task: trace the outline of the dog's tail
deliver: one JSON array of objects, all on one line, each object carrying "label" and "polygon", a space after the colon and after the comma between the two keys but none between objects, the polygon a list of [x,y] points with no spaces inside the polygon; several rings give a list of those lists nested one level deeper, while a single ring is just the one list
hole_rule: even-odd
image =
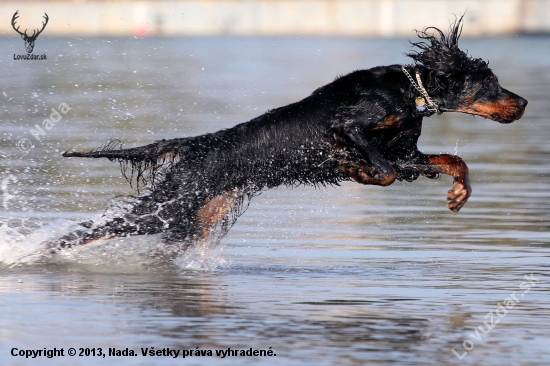
[{"label": "dog's tail", "polygon": [[[120,162],[122,173],[129,183],[133,186],[135,182],[139,194],[140,186],[145,186],[149,183],[154,183],[157,173],[167,171],[183,157],[188,153],[190,146],[188,143],[190,138],[179,138],[168,140],[160,140],[148,145],[134,148],[122,149],[122,143],[118,140],[110,140],[107,144],[102,147],[86,152],[65,151],[62,155],[66,157],[105,158],[110,160]],[[127,173],[129,167],[130,173]]]},{"label": "dog's tail", "polygon": [[138,161],[156,161],[160,159],[183,155],[188,148],[185,143],[188,138],[178,138],[180,139],[163,140],[157,141],[151,144],[139,147],[126,149],[122,149],[122,143],[118,140],[110,140],[105,146],[86,152],[65,151],[62,155],[66,157],[107,158],[110,160],[137,162]]}]

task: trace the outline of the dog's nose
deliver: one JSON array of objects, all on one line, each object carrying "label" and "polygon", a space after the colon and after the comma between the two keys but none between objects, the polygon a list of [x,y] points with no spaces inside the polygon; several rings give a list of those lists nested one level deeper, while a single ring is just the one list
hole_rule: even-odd
[{"label": "dog's nose", "polygon": [[525,99],[520,97],[519,99],[519,103],[522,108],[525,109],[528,103],[529,102]]}]

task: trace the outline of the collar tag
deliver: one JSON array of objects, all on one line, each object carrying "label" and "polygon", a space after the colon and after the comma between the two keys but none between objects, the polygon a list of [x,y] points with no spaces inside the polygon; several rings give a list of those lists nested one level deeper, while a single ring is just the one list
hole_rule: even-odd
[{"label": "collar tag", "polygon": [[424,97],[417,97],[415,100],[416,107],[417,111],[422,112],[423,112],[427,109],[426,105],[426,101]]},{"label": "collar tag", "polygon": [[431,99],[423,85],[418,71],[415,72],[417,81],[416,83],[403,65],[401,65],[402,70],[413,86],[422,96],[415,99],[416,108],[418,112],[423,112],[427,110],[430,114],[437,113],[438,115],[442,114],[442,113],[438,105]]}]

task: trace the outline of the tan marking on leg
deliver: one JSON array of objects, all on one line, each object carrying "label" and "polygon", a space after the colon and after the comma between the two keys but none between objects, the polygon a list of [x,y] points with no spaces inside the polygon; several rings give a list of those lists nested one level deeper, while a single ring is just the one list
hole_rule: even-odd
[{"label": "tan marking on leg", "polygon": [[197,220],[198,224],[202,227],[202,233],[203,239],[207,239],[218,223],[228,215],[243,193],[239,190],[234,190],[222,194],[214,198],[199,210]]},{"label": "tan marking on leg", "polygon": [[448,191],[448,195],[447,200],[449,208],[453,213],[457,213],[466,202],[472,193],[472,189],[469,180],[469,171],[467,166],[461,158],[455,155],[442,154],[440,155],[430,156],[428,159],[429,163],[435,167],[437,172],[453,176],[454,180],[454,184],[452,189]]},{"label": "tan marking on leg", "polygon": [[357,182],[361,184],[370,185],[374,185],[387,186],[392,184],[396,180],[397,176],[395,171],[392,166],[390,174],[384,175],[378,174],[373,177],[371,171],[371,170],[368,166],[357,163],[359,162],[344,161],[340,161],[339,169],[350,177]]},{"label": "tan marking on leg", "polygon": [[403,120],[402,120],[400,115],[389,115],[384,119],[383,124],[377,127],[373,128],[373,130],[388,129],[393,129],[398,128],[403,124]]}]

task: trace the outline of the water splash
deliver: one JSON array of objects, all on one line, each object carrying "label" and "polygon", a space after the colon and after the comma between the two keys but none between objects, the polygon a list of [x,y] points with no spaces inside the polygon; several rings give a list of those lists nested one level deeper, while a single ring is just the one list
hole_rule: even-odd
[{"label": "water splash", "polygon": [[231,261],[227,260],[223,255],[224,245],[216,241],[206,240],[195,244],[178,253],[173,261],[174,264],[181,270],[213,271],[222,268],[226,268],[231,265]]},{"label": "water splash", "polygon": [[9,223],[15,219],[13,217],[3,221],[0,230],[0,263],[12,267],[22,264],[31,264],[40,262],[48,259],[51,255],[51,250],[43,242],[53,239],[63,231],[68,229],[70,224],[75,224],[66,220],[57,220],[47,225],[45,225],[29,233],[22,231],[22,226],[14,227]]},{"label": "water splash", "polygon": [[[211,271],[228,266],[229,262],[223,258],[223,245],[215,240],[207,240],[194,245],[175,243],[167,243],[162,240],[162,234],[134,236],[122,238],[106,239],[97,240],[90,243],[69,248],[61,249],[52,246],[56,239],[70,232],[77,230],[80,226],[78,222],[62,219],[56,220],[35,229],[31,232],[21,230],[21,226],[9,225],[9,221],[15,219],[8,219],[1,223],[0,230],[0,266],[5,266],[10,268],[27,265],[66,265],[96,272],[119,273],[132,273],[175,271],[181,272],[190,270]],[[102,217],[99,215],[94,218],[95,222],[101,221]]]},{"label": "water splash", "polygon": [[459,149],[458,144],[459,146],[459,141],[457,138],[456,142],[455,147],[453,154],[456,156],[460,155],[459,154]]},{"label": "water splash", "polygon": [[2,204],[4,209],[8,209],[9,207],[9,201],[16,197],[16,195],[11,193],[10,194],[9,186],[10,182],[13,183],[11,184],[19,182],[16,176],[12,174],[11,174],[2,179],[0,186],[1,191],[2,189]]}]

